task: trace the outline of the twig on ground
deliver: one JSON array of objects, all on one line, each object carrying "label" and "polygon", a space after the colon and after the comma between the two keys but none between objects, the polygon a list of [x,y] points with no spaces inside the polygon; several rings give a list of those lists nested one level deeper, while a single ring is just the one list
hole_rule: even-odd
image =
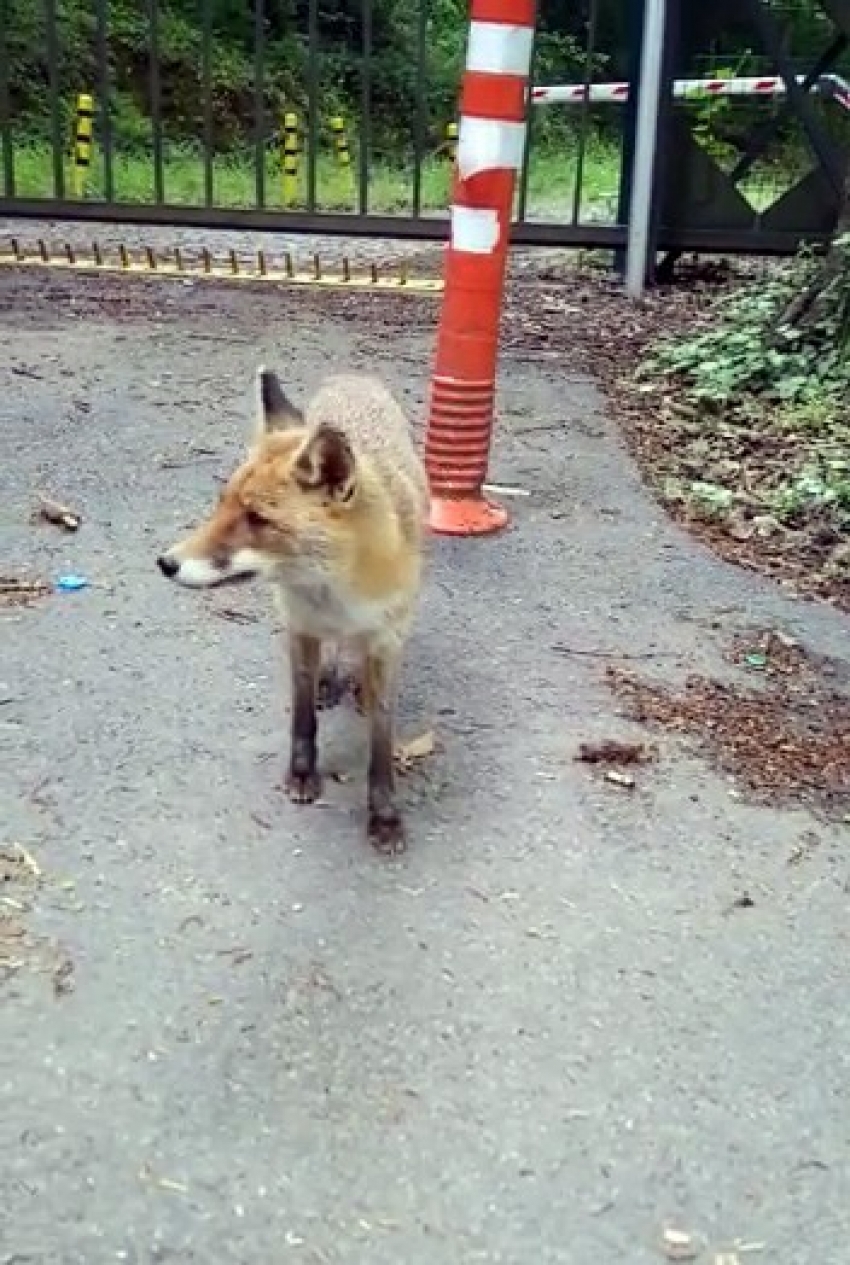
[{"label": "twig on ground", "polygon": [[681,658],[681,653],[670,651],[659,651],[633,652],[585,648],[577,648],[558,643],[554,643],[551,648],[554,652],[570,656],[632,660],[663,658]]}]

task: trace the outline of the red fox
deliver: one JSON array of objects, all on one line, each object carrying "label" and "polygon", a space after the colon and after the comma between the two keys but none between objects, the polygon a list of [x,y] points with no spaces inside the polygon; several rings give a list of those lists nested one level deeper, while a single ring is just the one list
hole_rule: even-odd
[{"label": "red fox", "polygon": [[206,587],[241,578],[263,577],[273,585],[287,626],[291,672],[291,747],[286,785],[292,801],[312,803],[322,792],[317,763],[317,701],[321,689],[332,702],[339,685],[337,651],[345,647],[357,653],[364,709],[369,717],[368,834],[379,851],[394,853],[404,849],[404,827],[396,797],[394,774],[394,714],[402,654],[410,631],[421,584],[428,485],[406,416],[385,385],[370,376],[340,376],[325,382],[302,413],[286,396],[275,373],[258,370],[258,431],[246,460],[231,477],[210,517],[190,536],[171,547],[156,560],[165,577],[190,587]]}]

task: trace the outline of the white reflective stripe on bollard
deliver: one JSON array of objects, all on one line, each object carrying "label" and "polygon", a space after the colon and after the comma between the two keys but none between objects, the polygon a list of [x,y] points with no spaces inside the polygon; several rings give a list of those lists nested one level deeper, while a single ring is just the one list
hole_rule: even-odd
[{"label": "white reflective stripe on bollard", "polygon": [[460,124],[457,154],[457,168],[461,179],[466,180],[484,171],[499,169],[518,170],[522,165],[525,145],[526,127],[525,122],[511,122],[473,117],[464,115]]},{"label": "white reflective stripe on bollard", "polygon": [[451,245],[454,250],[477,254],[490,254],[495,250],[499,240],[499,219],[496,210],[453,205],[451,209]]},{"label": "white reflective stripe on bollard", "polygon": [[525,76],[528,72],[534,35],[532,28],[495,22],[473,21],[470,26],[466,65],[467,70],[476,72]]}]

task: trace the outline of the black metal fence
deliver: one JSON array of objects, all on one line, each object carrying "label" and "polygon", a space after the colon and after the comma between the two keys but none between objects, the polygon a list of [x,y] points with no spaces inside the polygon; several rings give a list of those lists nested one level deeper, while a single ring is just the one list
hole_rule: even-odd
[{"label": "black metal fence", "polygon": [[[467,30],[466,0],[0,0],[0,213],[24,216],[440,238],[446,229],[457,128],[454,114]],[[564,18],[561,6],[544,4],[535,50],[534,82],[569,89],[556,104],[530,105],[529,142],[516,200],[517,240],[577,246],[617,246],[625,242],[630,131],[634,115],[642,0],[583,0],[579,20]],[[694,141],[676,151],[704,179],[703,157],[727,174],[737,165],[752,130],[785,113],[771,141],[737,184],[755,216],[725,224],[721,204],[707,217],[704,194],[678,169],[659,192],[659,245],[704,249],[793,249],[810,227],[804,217],[786,219],[775,233],[761,231],[768,208],[812,161],[798,103],[788,103],[787,90],[776,94],[719,98],[693,88],[678,94],[670,116]],[[766,47],[758,23],[742,24],[740,6],[716,0],[708,27],[693,24],[694,3],[670,0],[671,30],[683,35],[669,61],[670,79],[738,78],[778,72],[775,49]],[[849,0],[752,0],[783,28],[788,62],[808,74],[816,60],[810,49],[830,33],[837,50],[822,73],[847,71],[839,19]],[[833,131],[850,119],[824,91],[817,107]],[[817,75],[805,89],[818,92]]]},{"label": "black metal fence", "polygon": [[689,111],[669,107],[664,123],[662,169],[666,174],[659,192],[658,219],[668,240],[711,234],[728,250],[789,251],[828,238],[837,223],[850,151],[850,0],[717,0],[710,6],[694,6],[685,0],[670,4],[671,74],[692,73],[702,60],[702,51],[709,44],[721,79],[741,83],[741,75],[752,78],[753,93],[749,96],[712,95]]},{"label": "black metal fence", "polygon": [[[455,108],[467,27],[466,4],[437,0],[255,0],[236,5],[214,0],[0,0],[0,142],[2,146],[2,207],[10,213],[188,223],[440,236],[444,230],[457,134]],[[623,111],[586,105],[536,114],[517,196],[517,220],[558,236],[570,224],[580,237],[617,219]],[[612,57],[598,46],[600,14],[607,0],[589,0],[581,36],[546,32],[536,52],[539,74],[563,73],[575,84],[590,83],[612,67]]]}]

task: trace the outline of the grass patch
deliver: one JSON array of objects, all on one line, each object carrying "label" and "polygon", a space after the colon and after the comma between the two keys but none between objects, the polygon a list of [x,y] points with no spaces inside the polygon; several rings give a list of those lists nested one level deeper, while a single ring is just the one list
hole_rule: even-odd
[{"label": "grass patch", "polygon": [[[596,131],[588,134],[582,158],[577,137],[570,129],[560,128],[536,136],[531,146],[526,203],[526,217],[571,222],[575,213],[579,222],[615,223],[619,194],[621,155],[619,139]],[[372,155],[366,187],[367,210],[384,214],[410,214],[413,208],[414,160],[376,150]],[[212,206],[227,208],[253,208],[259,204],[254,151],[247,147],[214,156]],[[165,143],[163,167],[164,201],[175,205],[204,206],[206,199],[205,168],[201,148],[186,144]],[[116,201],[143,205],[155,202],[153,147],[142,135],[133,147],[117,147],[111,164]],[[360,175],[355,144],[350,167],[341,166],[332,152],[323,149],[317,154],[315,172],[316,209],[323,211],[354,211],[360,207]],[[14,145],[15,193],[22,198],[51,198],[56,196],[53,153],[49,143],[29,139]],[[781,162],[756,166],[739,190],[761,212],[805,172],[801,154],[788,150]],[[302,156],[295,195],[284,190],[280,155],[269,149],[266,153],[264,176],[264,203],[268,208],[305,209],[308,203],[308,165]],[[425,155],[421,168],[420,205],[426,214],[444,211],[450,198],[452,168],[444,151]],[[95,144],[85,195],[88,200],[105,200],[103,151]],[[62,166],[66,195],[75,196],[74,173],[70,157],[64,154]],[[581,176],[581,195],[576,206],[576,183]]]},{"label": "grass patch", "polygon": [[[530,218],[572,218],[578,163],[577,146],[568,144],[555,150],[541,147],[530,158],[526,215]],[[579,218],[614,223],[619,187],[619,149],[615,142],[596,137],[588,144],[584,158]],[[369,169],[366,191],[367,209],[378,214],[410,214],[413,208],[414,164],[376,153]],[[214,158],[212,204],[218,207],[249,208],[258,204],[254,154],[246,151]],[[165,202],[177,205],[203,206],[205,202],[205,170],[202,154],[188,147],[168,146],[164,157],[163,174]],[[351,167],[341,167],[332,154],[319,153],[316,163],[316,205],[322,211],[353,211],[359,208],[360,180],[356,153]],[[56,196],[51,146],[32,142],[16,147],[14,154],[15,190],[18,197],[47,198]],[[152,153],[119,151],[113,157],[113,179],[116,201],[149,205],[156,199]],[[426,213],[445,211],[451,195],[452,164],[439,155],[425,157],[421,171],[421,206]],[[286,199],[278,156],[268,154],[265,165],[265,205],[271,208],[304,209],[307,205],[308,174],[306,161],[302,161],[295,197]],[[96,149],[86,188],[86,200],[95,201],[105,199],[103,154]],[[66,195],[74,195],[73,170],[69,159],[63,165]]]},{"label": "grass patch", "polygon": [[[526,218],[571,221],[576,210],[578,222],[617,223],[621,154],[618,139],[591,133],[581,163],[581,194],[576,208],[576,185],[579,175],[580,156],[577,140],[568,131],[541,138],[532,146],[528,174]],[[366,208],[373,213],[405,215],[413,211],[414,162],[376,151],[369,168],[366,191]],[[225,208],[251,208],[259,205],[254,151],[246,149],[214,157],[212,206]],[[205,170],[201,150],[188,145],[165,145],[163,179],[165,203],[198,207],[205,205]],[[316,160],[316,208],[321,211],[356,211],[360,204],[360,173],[355,149],[350,167],[342,167],[331,152],[321,151]],[[119,202],[146,205],[156,201],[152,149],[118,149],[113,156],[112,170],[115,199]],[[24,198],[51,198],[57,196],[52,149],[48,143],[26,141],[14,148],[15,194]],[[756,209],[765,210],[801,172],[797,158],[780,164],[759,167],[740,188]],[[302,158],[295,195],[285,193],[279,155],[267,152],[264,173],[264,206],[273,209],[306,209],[308,202],[308,168]],[[421,170],[421,208],[426,215],[445,211],[451,195],[451,163],[440,153],[425,156]],[[96,145],[84,195],[88,201],[106,200],[103,153]],[[64,155],[62,167],[66,196],[75,196],[74,172],[70,158]]]}]

